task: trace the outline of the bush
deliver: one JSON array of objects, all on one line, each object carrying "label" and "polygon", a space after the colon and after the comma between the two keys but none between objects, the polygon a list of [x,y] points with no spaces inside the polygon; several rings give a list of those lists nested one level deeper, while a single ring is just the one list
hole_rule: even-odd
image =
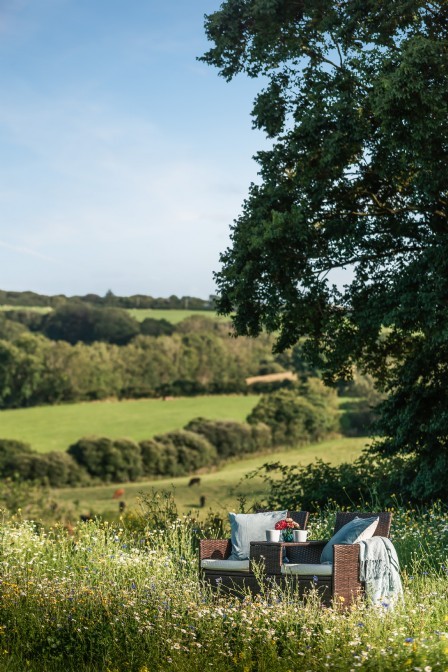
[{"label": "bush", "polygon": [[153,439],[140,442],[140,446],[143,466],[143,472],[145,476],[174,476],[183,475],[185,471],[179,461],[178,451],[176,446],[168,442],[166,443]]},{"label": "bush", "polygon": [[0,441],[0,478],[12,478],[22,481],[33,481],[55,487],[60,487],[84,484],[88,479],[88,475],[84,469],[80,467],[70,455],[61,452],[37,453],[33,451],[29,445],[18,441],[5,439]]},{"label": "bush", "polygon": [[161,444],[165,450],[176,452],[177,458],[178,475],[187,474],[198,469],[214,464],[217,460],[217,453],[216,449],[207,439],[192,431],[180,430],[155,437],[155,441]]},{"label": "bush", "polygon": [[139,445],[128,439],[121,439],[115,440],[104,437],[85,437],[70,446],[67,452],[73,457],[80,466],[84,467],[91,476],[106,482],[113,482],[134,481],[142,475],[143,467],[141,453]]},{"label": "bush", "polygon": [[3,478],[14,474],[15,470],[14,465],[17,458],[23,455],[27,455],[34,454],[29,444],[17,440],[9,439],[0,439],[0,476]]},{"label": "bush", "polygon": [[173,334],[175,330],[175,326],[165,319],[145,318],[140,324],[140,333],[144,335],[151,336],[169,335]]},{"label": "bush", "polygon": [[165,450],[165,446],[159,442],[153,439],[149,439],[141,442],[139,444],[141,452],[143,471],[143,476],[160,476],[164,475],[171,476],[175,475],[177,463],[177,451],[174,452],[174,460],[170,460],[168,452]]},{"label": "bush", "polygon": [[90,480],[87,473],[69,454],[58,452],[51,452],[42,454],[36,453],[18,455],[15,460],[11,464],[11,471],[8,475],[17,477],[21,480],[31,481],[55,487],[75,486],[85,484]]},{"label": "bush", "polygon": [[[366,451],[352,463],[343,463],[337,466],[318,460],[314,463],[289,467],[277,463],[264,465],[255,474],[262,475],[268,486],[267,506],[298,510],[302,509],[311,511],[331,503],[339,507],[364,506],[366,502],[374,502],[375,506],[386,507],[396,504],[398,493],[405,501],[412,498],[412,486],[416,472],[416,462],[408,457],[378,457]],[[275,477],[279,472],[282,479]]]},{"label": "bush", "polygon": [[80,342],[90,344],[96,341],[102,341],[118,345],[124,345],[141,332],[138,322],[126,311],[118,308],[98,308],[85,304],[79,303],[77,304],[66,304],[46,316],[43,325],[43,330],[46,336],[53,340],[63,340],[73,344]]},{"label": "bush", "polygon": [[246,453],[250,453],[270,445],[271,439],[269,429],[265,424],[262,429],[256,425],[252,426],[246,423],[245,424],[231,421],[219,421],[209,420],[202,418],[195,418],[185,426],[185,430],[195,432],[203,436],[214,446],[220,459],[225,459]]},{"label": "bush", "polygon": [[323,404],[315,405],[303,397],[298,395],[295,390],[281,390],[262,397],[247,419],[250,424],[264,423],[271,428],[273,445],[294,445],[322,439],[331,431],[335,429],[336,415],[331,405],[325,406]]}]

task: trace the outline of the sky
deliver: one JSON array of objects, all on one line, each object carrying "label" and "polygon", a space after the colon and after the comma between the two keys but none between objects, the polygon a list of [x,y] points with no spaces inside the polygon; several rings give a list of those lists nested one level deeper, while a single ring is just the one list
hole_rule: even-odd
[{"label": "sky", "polygon": [[216,290],[212,272],[219,270],[219,255],[229,244],[230,225],[240,212],[251,181],[257,181],[257,165],[252,156],[267,144],[262,134],[252,129],[251,106],[261,83],[242,76],[228,84],[214,69],[196,60],[208,47],[203,28],[204,15],[219,9],[219,0],[9,0],[0,0],[0,289],[71,295],[112,292],[124,296],[138,293],[164,297],[174,295],[206,298]]}]

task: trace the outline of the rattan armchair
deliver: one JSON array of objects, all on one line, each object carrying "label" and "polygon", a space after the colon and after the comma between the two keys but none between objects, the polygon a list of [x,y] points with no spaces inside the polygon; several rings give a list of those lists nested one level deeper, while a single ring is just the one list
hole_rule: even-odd
[{"label": "rattan armchair", "polygon": [[[260,592],[260,586],[249,561],[232,563],[229,559],[232,548],[231,539],[207,539],[200,541],[199,556],[199,567],[200,577],[214,590],[218,589],[224,592],[244,592],[248,590],[253,594]],[[300,525],[301,529],[305,530],[308,522],[309,513],[304,511],[298,512],[288,512],[288,516]],[[203,566],[203,560],[207,566],[207,560],[222,560],[226,563],[219,563],[219,568]]]},{"label": "rattan armchair", "polygon": [[[329,605],[334,601],[346,607],[365,590],[359,579],[359,544],[337,544],[333,546],[333,565],[320,565],[320,556],[327,541],[309,541],[302,543],[279,543],[251,542],[251,560],[261,564],[267,577],[284,587],[288,585],[298,589],[300,595],[304,596],[311,589],[318,592],[324,604]],[[361,518],[379,517],[378,525],[373,536],[389,537],[392,516],[390,512],[371,513],[351,512],[336,513],[334,533],[357,516]],[[289,563],[282,562],[285,549]]]}]

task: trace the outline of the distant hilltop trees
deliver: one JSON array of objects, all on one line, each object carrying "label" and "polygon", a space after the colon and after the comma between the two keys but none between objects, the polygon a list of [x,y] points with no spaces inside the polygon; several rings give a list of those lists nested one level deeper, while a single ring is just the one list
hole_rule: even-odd
[{"label": "distant hilltop trees", "polygon": [[81,302],[98,306],[141,309],[182,309],[211,311],[215,306],[215,297],[210,295],[208,299],[187,296],[179,297],[173,295],[166,298],[156,298],[146,295],[140,294],[124,297],[115,295],[110,289],[103,297],[93,293],[82,296],[74,296],[68,297],[62,294],[50,296],[40,294],[30,291],[20,292],[0,290],[0,305],[31,307],[44,307],[57,308],[67,304]]}]

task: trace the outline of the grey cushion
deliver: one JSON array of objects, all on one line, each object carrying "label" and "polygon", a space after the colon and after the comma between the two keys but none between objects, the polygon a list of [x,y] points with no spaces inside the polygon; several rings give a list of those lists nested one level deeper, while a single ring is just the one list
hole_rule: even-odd
[{"label": "grey cushion", "polygon": [[232,551],[230,557],[233,560],[248,560],[250,553],[250,541],[266,541],[266,530],[275,528],[275,524],[288,516],[286,511],[269,512],[265,512],[253,514],[243,514],[229,513],[229,517],[231,528]]},{"label": "grey cushion", "polygon": [[282,565],[281,569],[281,573],[287,575],[316,576],[331,576],[333,571],[333,564],[318,564],[292,563],[287,565]]},{"label": "grey cushion", "polygon": [[333,544],[353,544],[368,538],[372,537],[376,529],[379,519],[378,517],[363,518],[355,517],[353,520],[347,523],[335,533],[335,534],[325,546],[322,552],[320,560],[321,563],[333,563]]},{"label": "grey cushion", "polygon": [[223,559],[203,559],[201,562],[201,568],[216,571],[223,571],[224,573],[237,571],[242,572],[249,572],[249,560],[239,560]]}]

